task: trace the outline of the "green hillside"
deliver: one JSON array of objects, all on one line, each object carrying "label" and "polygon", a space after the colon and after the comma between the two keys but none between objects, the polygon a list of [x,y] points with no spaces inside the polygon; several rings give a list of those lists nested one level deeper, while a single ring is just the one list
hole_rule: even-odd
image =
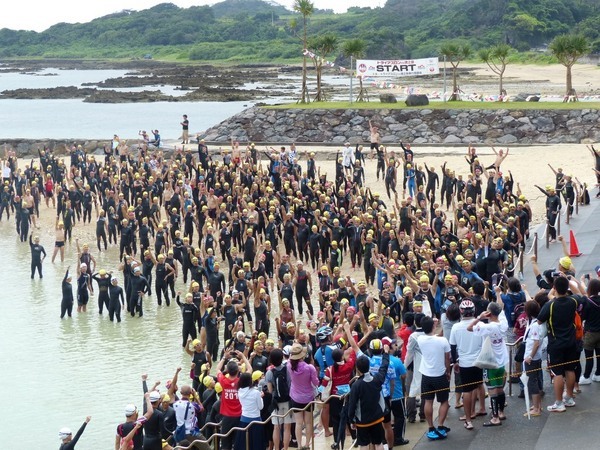
[{"label": "green hillside", "polygon": [[[99,18],[84,24],[57,24],[42,32],[0,29],[0,57],[121,58],[139,58],[148,53],[159,59],[249,62],[276,62],[301,59],[302,46],[299,36],[301,29],[291,27],[294,18],[301,24],[301,16],[271,1],[251,0],[226,0],[215,5],[180,8],[173,4],[164,3],[142,11],[127,10]],[[572,31],[584,33],[593,43],[593,50],[600,53],[600,0],[388,0],[383,8],[352,8],[345,14],[334,14],[329,11],[316,11],[308,20],[308,33],[311,37],[327,33],[337,35],[339,42],[362,37],[367,43],[367,58],[389,57],[410,58],[437,55],[442,42],[453,39],[468,42],[476,49],[505,41],[519,51],[545,45],[556,35]]]}]

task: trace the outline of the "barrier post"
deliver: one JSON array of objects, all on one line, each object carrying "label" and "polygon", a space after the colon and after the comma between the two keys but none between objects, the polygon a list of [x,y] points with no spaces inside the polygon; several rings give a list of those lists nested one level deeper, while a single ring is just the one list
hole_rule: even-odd
[{"label": "barrier post", "polygon": [[519,255],[520,259],[519,264],[519,270],[521,275],[523,274],[524,268],[524,247],[521,251],[521,252]]},{"label": "barrier post", "polygon": [[549,249],[549,242],[550,238],[549,237],[549,232],[550,224],[547,220],[546,230],[546,234],[545,232],[546,238],[546,248]]},{"label": "barrier post", "polygon": [[538,234],[536,231],[534,234],[534,254],[537,260],[538,254]]},{"label": "barrier post", "polygon": [[[246,449],[250,449],[250,431],[249,433],[250,428],[249,428],[245,430],[246,438]],[[252,422],[250,425],[251,428],[252,424]]]},{"label": "barrier post", "polygon": [[572,206],[568,205],[567,207],[566,222],[567,226],[570,222],[570,207]]},{"label": "barrier post", "polygon": [[513,345],[509,346],[509,372],[508,377],[509,393],[509,397],[512,397],[512,384],[511,379],[513,376],[514,371],[513,366],[514,362],[513,357]]},{"label": "barrier post", "polygon": [[[560,217],[560,208],[557,213],[558,215],[556,222],[556,232],[557,236],[560,236],[561,234]],[[568,215],[568,211],[567,209],[567,213]]]}]

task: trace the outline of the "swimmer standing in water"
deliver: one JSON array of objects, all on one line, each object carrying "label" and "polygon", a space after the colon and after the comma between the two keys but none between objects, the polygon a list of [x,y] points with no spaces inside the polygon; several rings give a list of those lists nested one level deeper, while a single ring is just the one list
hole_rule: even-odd
[{"label": "swimmer standing in water", "polygon": [[65,427],[59,431],[59,437],[61,441],[61,445],[59,450],[75,450],[75,446],[83,433],[87,425],[91,421],[91,416],[87,416],[84,422],[80,428],[77,432],[73,438],[72,432],[69,428]]}]

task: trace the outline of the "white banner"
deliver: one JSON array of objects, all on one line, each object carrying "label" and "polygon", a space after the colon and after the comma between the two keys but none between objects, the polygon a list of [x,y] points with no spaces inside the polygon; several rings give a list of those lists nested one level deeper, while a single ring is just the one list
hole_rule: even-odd
[{"label": "white banner", "polygon": [[367,77],[378,76],[393,76],[397,77],[418,76],[439,74],[439,62],[438,58],[428,58],[424,59],[404,60],[357,60],[357,76]]}]

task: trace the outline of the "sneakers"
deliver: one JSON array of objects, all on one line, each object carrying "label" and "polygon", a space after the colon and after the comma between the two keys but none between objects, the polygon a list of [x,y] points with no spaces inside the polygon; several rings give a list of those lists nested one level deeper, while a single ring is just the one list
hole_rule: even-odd
[{"label": "sneakers", "polygon": [[437,440],[444,439],[447,437],[447,433],[445,431],[437,429],[432,429],[434,430],[430,430],[426,433],[426,437],[431,440]]},{"label": "sneakers", "polygon": [[547,407],[547,410],[550,412],[565,412],[566,410],[565,404],[562,402],[555,402],[555,403]]},{"label": "sneakers", "polygon": [[600,375],[592,375],[591,380],[592,378],[592,381],[596,382],[600,382]]},{"label": "sneakers", "polygon": [[576,406],[576,404],[575,400],[571,397],[572,398],[567,398],[564,402],[564,406],[567,407],[572,407]]},{"label": "sneakers", "polygon": [[[586,378],[582,375],[579,380],[579,385],[589,385],[592,383],[592,379],[590,378]],[[598,377],[599,379],[600,382],[600,377]]]}]

